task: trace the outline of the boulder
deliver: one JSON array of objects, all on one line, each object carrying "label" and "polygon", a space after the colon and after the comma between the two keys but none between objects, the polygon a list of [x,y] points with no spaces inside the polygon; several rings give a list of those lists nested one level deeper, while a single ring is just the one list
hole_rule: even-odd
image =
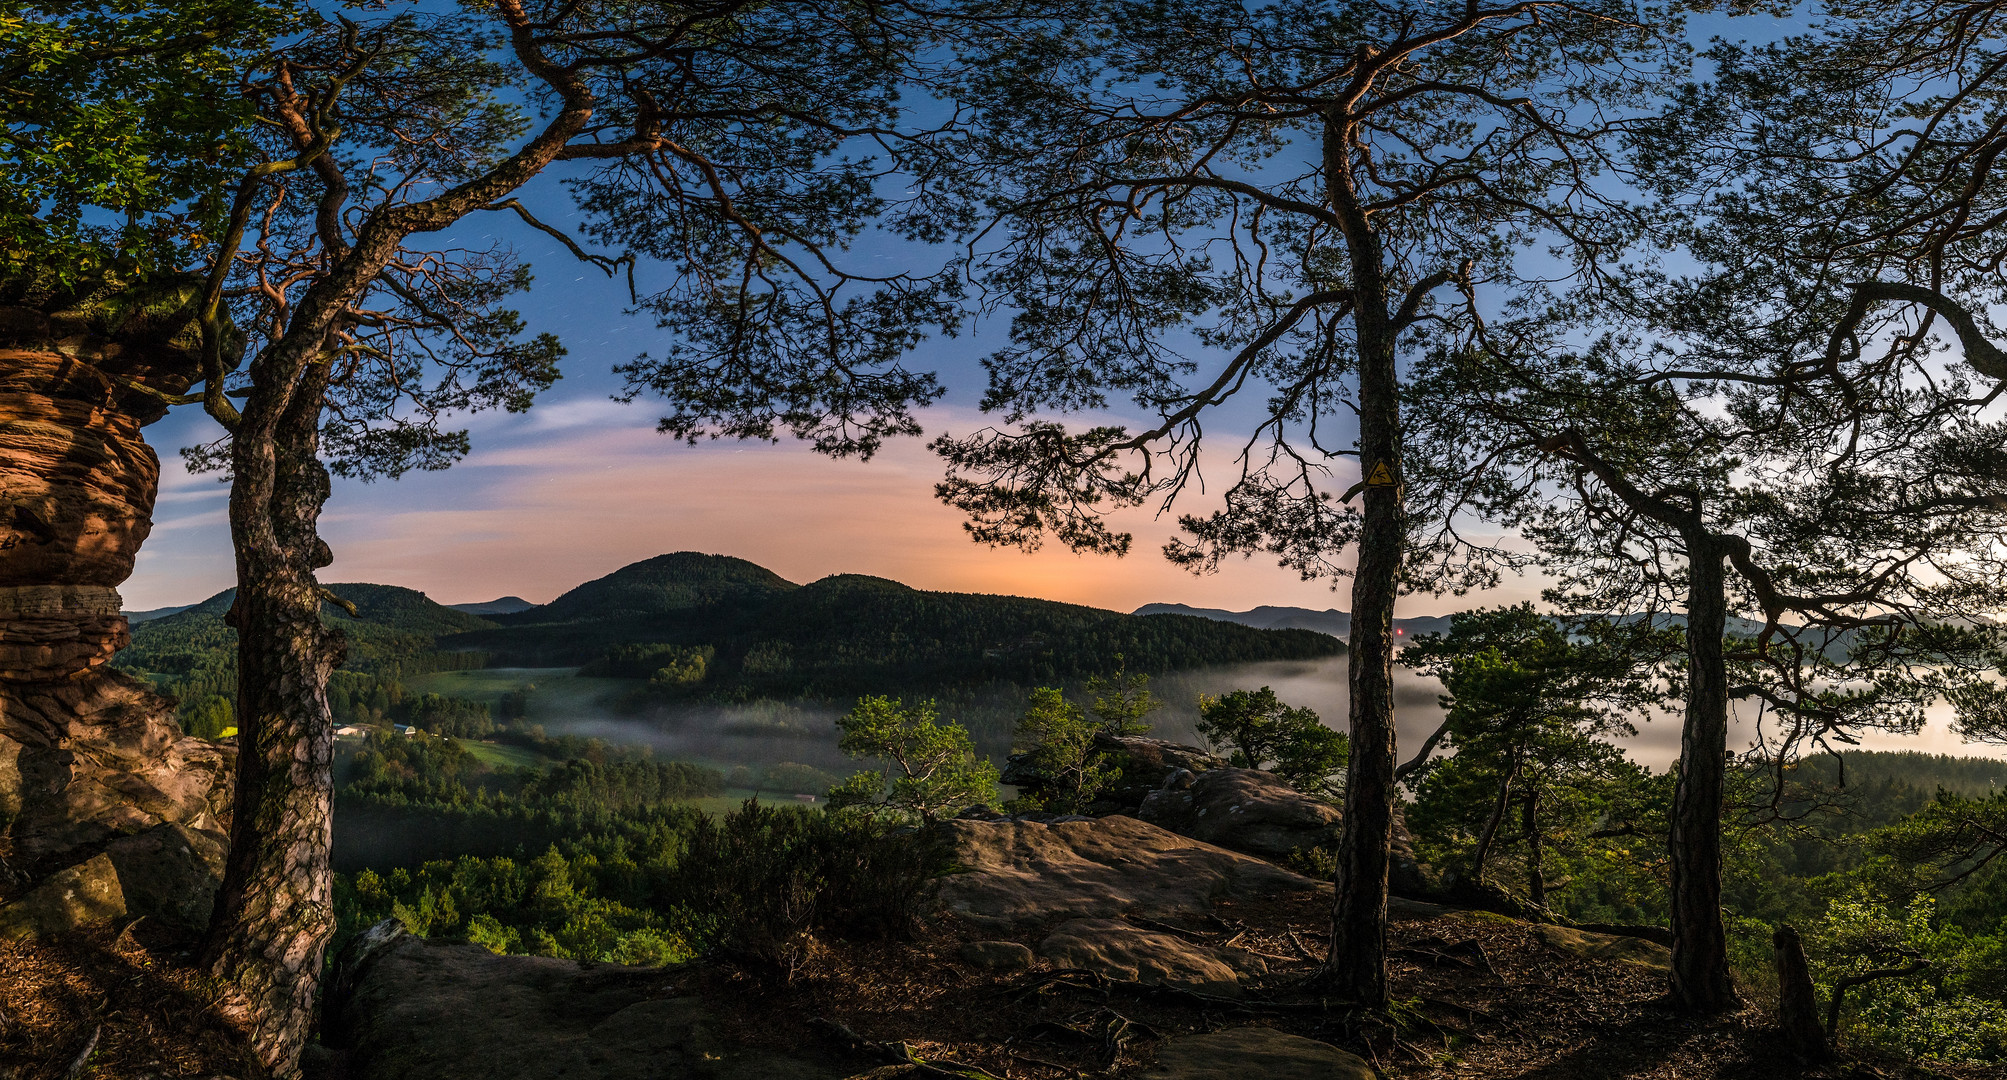
[{"label": "boulder", "polygon": [[105,851],[116,869],[128,910],[189,931],[208,927],[216,892],[222,880],[227,854],[227,835],[208,833],[170,822],[112,842]]},{"label": "boulder", "polygon": [[235,748],[182,734],[171,704],[122,672],[99,669],[47,684],[0,682],[0,828],[19,862],[31,866],[64,863],[71,852],[93,849],[113,839],[171,822],[199,831],[227,833]]},{"label": "boulder", "polygon": [[127,909],[118,876],[110,858],[102,853],[81,864],[53,874],[22,897],[0,908],[0,938],[15,940],[47,937],[124,915]]},{"label": "boulder", "polygon": [[[1342,811],[1331,803],[1298,792],[1270,772],[1222,766],[1191,774],[1172,773],[1161,787],[1147,795],[1135,816],[1181,835],[1272,860],[1283,860],[1302,850],[1335,845],[1342,823]],[[1402,815],[1396,810],[1389,889],[1396,895],[1429,899],[1438,893],[1437,876],[1417,858]]]},{"label": "boulder", "polygon": [[[1150,792],[1162,787],[1169,777],[1181,770],[1197,773],[1227,766],[1227,761],[1200,748],[1142,736],[1113,736],[1101,734],[1095,738],[1095,749],[1107,755],[1108,763],[1121,771],[1111,787],[1102,793],[1101,802],[1120,810],[1134,810]],[[1014,754],[1007,760],[1001,772],[1001,781],[1027,791],[1039,792],[1048,781],[1024,754]]]},{"label": "boulder", "polygon": [[775,1077],[834,1080],[852,1071],[794,1055],[731,1044],[717,1033],[701,999],[683,991],[678,970],[595,965],[542,957],[499,956],[473,943],[418,939],[381,923],[343,953],[328,992],[329,1036],[348,1052],[347,1075],[355,1080],[682,1080],[768,1080]]},{"label": "boulder", "polygon": [[1168,830],[1226,848],[1281,861],[1298,850],[1335,843],[1343,817],[1337,806],[1297,791],[1270,772],[1228,767],[1198,773],[1187,788],[1163,787],[1150,793],[1137,812],[1137,818]]},{"label": "boulder", "polygon": [[970,941],[961,946],[959,954],[963,961],[973,966],[989,970],[1016,971],[1032,968],[1036,961],[1030,947],[1014,941],[997,940]]},{"label": "boulder", "polygon": [[1175,834],[1130,817],[1114,816],[1046,825],[1034,821],[947,822],[957,862],[969,870],[945,878],[937,897],[945,910],[981,927],[1002,930],[1059,917],[1112,918],[1129,912],[1154,917],[1207,914],[1219,900],[1286,894],[1319,888],[1320,884],[1267,862]]},{"label": "boulder", "polygon": [[1119,920],[1081,918],[1060,924],[1040,943],[1039,954],[1060,967],[1086,969],[1116,980],[1187,989],[1224,997],[1239,996],[1241,976],[1266,974],[1266,966],[1260,958],[1240,950],[1209,947],[1171,934],[1141,929]]},{"label": "boulder", "polygon": [[1158,1049],[1156,1063],[1131,1075],[1159,1080],[1245,1080],[1259,1076],[1263,1080],[1377,1080],[1377,1072],[1362,1059],[1329,1044],[1260,1027],[1243,1027],[1169,1040]]},{"label": "boulder", "polygon": [[1635,936],[1602,934],[1549,924],[1536,924],[1531,927],[1534,934],[1551,949],[1590,959],[1623,961],[1638,964],[1669,974],[1671,970],[1671,950],[1664,945]]}]

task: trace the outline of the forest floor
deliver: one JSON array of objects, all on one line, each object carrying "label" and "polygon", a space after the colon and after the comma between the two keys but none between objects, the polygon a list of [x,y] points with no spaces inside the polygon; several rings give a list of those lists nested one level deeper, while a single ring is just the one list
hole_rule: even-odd
[{"label": "forest floor", "polygon": [[1210,920],[1172,920],[1193,942],[1251,950],[1266,959],[1271,971],[1237,1004],[1040,971],[993,974],[955,960],[960,941],[993,937],[938,923],[914,944],[839,945],[790,989],[761,993],[740,975],[712,972],[713,999],[734,1001],[746,1040],[799,1045],[838,1022],[873,1043],[906,1042],[921,1059],[949,1059],[1015,1080],[1128,1075],[1165,1038],[1241,1025],[1260,1025],[1335,1044],[1366,1059],[1389,1080],[1495,1077],[1519,1080],[1763,1080],[1786,1077],[1974,1080],[2007,1076],[2007,1067],[1974,1067],[1853,1057],[1808,1069],[1781,1051],[1771,1012],[1759,1004],[1709,1022],[1680,1018],[1662,1003],[1668,984],[1664,972],[1628,961],[1581,957],[1550,949],[1526,923],[1480,912],[1417,918],[1396,913],[1390,928],[1390,979],[1395,1006],[1386,1020],[1366,1021],[1300,990],[1329,942],[1328,891],[1260,904],[1221,904]]},{"label": "forest floor", "polygon": [[[763,986],[727,966],[693,965],[673,976],[677,994],[701,993],[727,1041],[843,1058],[835,1024],[874,1044],[904,1043],[919,1059],[970,1066],[1010,1080],[1124,1076],[1150,1061],[1163,1038],[1233,1026],[1262,1025],[1335,1044],[1367,1059],[1390,1080],[1491,1077],[1525,1080],[1763,1080],[1786,1077],[1898,1080],[2007,1078],[2007,1069],[1854,1058],[1807,1070],[1785,1056],[1761,1004],[1709,1022],[1682,1019],[1663,1006],[1665,974],[1642,964],[1556,952],[1523,923],[1483,914],[1394,918],[1390,936],[1394,1009],[1387,1019],[1371,1020],[1326,1005],[1299,989],[1323,948],[1328,909],[1321,894],[1261,903],[1222,904],[1211,918],[1168,921],[1194,942],[1246,949],[1265,957],[1271,972],[1237,1002],[1122,984],[1049,968],[999,974],[974,968],[956,958],[962,941],[995,936],[936,921],[911,943],[832,943],[787,987]],[[149,935],[143,923],[123,934],[109,927],[55,944],[0,943],[0,1080],[150,1080],[251,1075],[232,1039],[207,1016],[212,987],[186,964],[185,942]],[[878,1065],[866,1054],[851,1058],[859,1075]],[[77,1056],[95,1038],[87,1061]]]}]

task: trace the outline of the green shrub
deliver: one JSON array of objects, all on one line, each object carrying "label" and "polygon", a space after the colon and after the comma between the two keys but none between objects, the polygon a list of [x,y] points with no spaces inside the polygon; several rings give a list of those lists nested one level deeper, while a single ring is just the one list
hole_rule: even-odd
[{"label": "green shrub", "polygon": [[690,835],[685,853],[657,899],[656,907],[687,911],[692,941],[701,951],[735,962],[760,977],[790,982],[814,953],[816,933],[894,937],[909,933],[932,880],[948,867],[944,844],[924,831],[900,826],[865,814],[766,806],[749,799],[739,810],[700,822]]}]

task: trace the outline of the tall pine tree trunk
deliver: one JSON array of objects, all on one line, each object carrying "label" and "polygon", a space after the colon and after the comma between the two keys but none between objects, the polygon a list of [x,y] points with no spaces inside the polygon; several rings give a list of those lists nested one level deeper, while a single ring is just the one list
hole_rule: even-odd
[{"label": "tall pine tree trunk", "polygon": [[315,527],[329,488],[328,474],[316,457],[318,417],[327,364],[311,363],[284,408],[294,415],[270,416],[254,392],[235,442],[231,519],[238,560],[238,593],[227,620],[237,629],[239,666],[239,777],[230,855],[203,958],[213,973],[233,988],[224,1013],[244,1030],[260,1060],[274,1075],[291,1075],[310,1033],[325,947],[334,929],[330,868],[333,732],[325,696],[326,677],[342,661],[342,640],[320,620],[322,594],[313,571],[332,560]]},{"label": "tall pine tree trunk", "polygon": [[1326,178],[1334,208],[1345,222],[1357,347],[1360,464],[1365,485],[1352,598],[1348,667],[1350,698],[1350,748],[1342,827],[1337,856],[1331,953],[1321,980],[1338,996],[1368,1009],[1384,1009],[1388,999],[1385,966],[1388,892],[1395,803],[1396,739],[1393,705],[1394,611],[1406,532],[1401,486],[1402,453],[1395,328],[1389,313],[1389,290],[1378,236],[1359,204],[1348,155],[1348,134],[1335,120],[1326,124],[1323,148]]},{"label": "tall pine tree trunk", "polygon": [[1543,860],[1544,854],[1538,822],[1539,784],[1535,782],[1528,785],[1523,802],[1523,822],[1527,846],[1526,862],[1529,901],[1537,907],[1546,908],[1547,902]]},{"label": "tall pine tree trunk", "polygon": [[1729,970],[1721,908],[1721,814],[1725,781],[1728,698],[1723,638],[1727,617],[1723,550],[1711,534],[1690,529],[1684,538],[1689,550],[1688,644],[1689,654],[1687,707],[1670,835],[1673,960],[1672,996],[1677,1008],[1704,1015],[1733,1009],[1738,1003]]}]

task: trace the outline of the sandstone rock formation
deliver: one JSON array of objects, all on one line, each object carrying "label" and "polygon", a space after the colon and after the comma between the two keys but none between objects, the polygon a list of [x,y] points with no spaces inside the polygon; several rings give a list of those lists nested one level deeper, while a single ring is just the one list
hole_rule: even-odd
[{"label": "sandstone rock formation", "polygon": [[1321,884],[1258,859],[1171,833],[1133,818],[1119,816],[1046,824],[1030,821],[953,821],[944,826],[952,831],[956,862],[971,869],[945,878],[937,897],[946,910],[979,927],[1001,931],[1058,917],[1110,918],[1129,913],[1154,917],[1210,914],[1218,900],[1280,895],[1320,888]]},{"label": "sandstone rock formation", "polygon": [[195,830],[171,821],[111,842],[104,852],[117,871],[129,913],[146,916],[182,930],[201,931],[208,926],[227,857],[228,835]]},{"label": "sandstone rock formation", "polygon": [[139,432],[167,410],[162,396],[185,392],[199,373],[200,337],[191,318],[198,285],[191,279],[142,288],[76,288],[0,282],[0,858],[20,872],[61,866],[78,850],[167,821],[214,831],[227,818],[229,750],[181,734],[170,705],[133,680],[103,667],[129,639],[116,588],[128,575],[150,527],[159,463]]},{"label": "sandstone rock formation", "polygon": [[1584,958],[1619,961],[1637,964],[1669,974],[1671,970],[1671,949],[1665,945],[1636,936],[1599,933],[1550,924],[1536,924],[1531,927],[1533,934],[1551,949]]},{"label": "sandstone rock formation", "polygon": [[19,899],[0,907],[0,938],[15,939],[48,937],[90,924],[123,916],[127,911],[118,876],[109,858],[101,854],[83,863],[55,873]]},{"label": "sandstone rock formation", "polygon": [[734,1045],[716,1032],[700,999],[679,992],[677,969],[634,968],[538,957],[498,956],[475,944],[410,937],[389,925],[380,925],[342,954],[328,996],[328,1037],[348,1054],[346,1075],[360,1080],[550,1080],[591,1077],[597,1080],[749,1080],[837,1078],[855,1071],[781,1053]]},{"label": "sandstone rock formation", "polygon": [[1139,928],[1117,919],[1075,919],[1056,925],[1039,946],[1039,954],[1059,967],[1092,971],[1112,979],[1149,985],[1162,985],[1225,997],[1237,997],[1242,993],[1241,977],[1267,974],[1265,961],[1243,950],[1206,946],[1169,933]]},{"label": "sandstone rock formation", "polygon": [[1239,768],[1216,768],[1196,775],[1186,787],[1166,786],[1148,794],[1135,816],[1167,830],[1227,848],[1275,860],[1285,859],[1299,850],[1335,843],[1343,815],[1332,804],[1301,794],[1270,772]]}]

